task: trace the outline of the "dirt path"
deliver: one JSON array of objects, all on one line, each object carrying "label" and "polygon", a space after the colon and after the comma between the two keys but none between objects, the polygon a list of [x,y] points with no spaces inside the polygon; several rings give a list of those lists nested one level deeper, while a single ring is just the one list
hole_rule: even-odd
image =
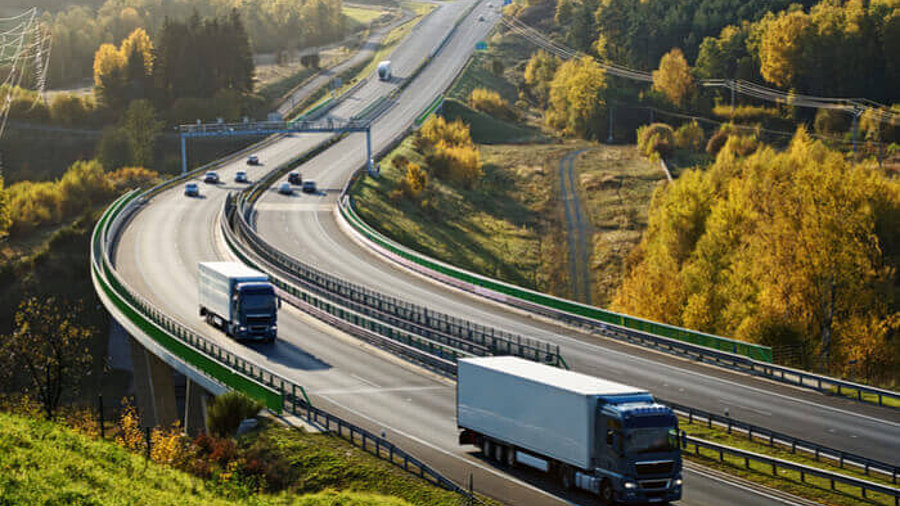
[{"label": "dirt path", "polygon": [[567,240],[569,247],[569,263],[573,299],[587,304],[591,304],[591,285],[590,274],[591,238],[593,234],[593,229],[580,203],[575,179],[575,171],[574,164],[580,154],[587,149],[579,149],[566,154],[560,161],[560,177],[561,199],[564,205],[567,228]]}]

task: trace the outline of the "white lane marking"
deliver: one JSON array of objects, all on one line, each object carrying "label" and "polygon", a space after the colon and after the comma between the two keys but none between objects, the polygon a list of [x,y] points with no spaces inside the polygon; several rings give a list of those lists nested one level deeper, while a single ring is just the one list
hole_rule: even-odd
[{"label": "white lane marking", "polygon": [[724,399],[719,399],[719,403],[724,405],[733,407],[737,407],[758,413],[765,416],[771,416],[774,414],[768,411],[762,410]]},{"label": "white lane marking", "polygon": [[762,497],[785,504],[793,506],[805,506],[804,504],[789,500],[786,498],[767,493],[755,488],[749,487],[743,485],[703,471],[694,466],[689,467],[685,467],[685,469],[711,480],[719,482],[727,486],[737,488]]},{"label": "white lane marking", "polygon": [[[447,387],[439,386],[421,386],[419,387],[399,387],[377,388],[371,388],[320,390],[318,391],[314,390],[310,391],[315,395],[346,395],[371,394],[401,392],[414,392],[436,390],[441,390]],[[355,376],[352,372],[350,376]]]},{"label": "white lane marking", "polygon": [[356,374],[352,373],[350,373],[350,375],[361,382],[366,384],[376,389],[380,389],[383,388],[379,385],[371,381]]},{"label": "white lane marking", "polygon": [[488,472],[500,478],[505,479],[551,498],[561,501],[565,503],[566,501],[550,493],[507,474],[498,471],[492,468],[450,452],[415,436],[362,413],[334,400],[328,396],[320,395],[334,404],[359,417],[380,425],[384,428],[409,439],[438,452]]}]

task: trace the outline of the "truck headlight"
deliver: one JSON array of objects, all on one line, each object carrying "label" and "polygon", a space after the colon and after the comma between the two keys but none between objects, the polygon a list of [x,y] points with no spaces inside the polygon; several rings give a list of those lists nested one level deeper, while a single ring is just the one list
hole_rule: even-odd
[{"label": "truck headlight", "polygon": [[271,328],[272,331],[276,331],[277,329],[277,325],[272,325]]},{"label": "truck headlight", "polygon": [[244,326],[240,326],[239,325],[238,330],[242,332],[246,330],[246,327]]},{"label": "truck headlight", "polygon": [[635,489],[637,488],[637,484],[634,482],[625,482],[624,484],[624,488],[630,490]]},{"label": "truck headlight", "polygon": [[679,477],[674,480],[674,486],[681,486],[683,483],[683,479]]}]

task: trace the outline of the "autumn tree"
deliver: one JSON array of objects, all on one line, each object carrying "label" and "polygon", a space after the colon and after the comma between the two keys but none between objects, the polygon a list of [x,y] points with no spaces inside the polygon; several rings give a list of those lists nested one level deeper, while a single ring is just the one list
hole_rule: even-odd
[{"label": "autumn tree", "polygon": [[660,61],[658,70],[653,72],[653,89],[662,93],[674,104],[681,106],[689,95],[693,93],[694,84],[690,68],[680,48],[674,48],[663,56]]},{"label": "autumn tree", "polygon": [[97,49],[94,59],[94,83],[100,101],[109,107],[115,109],[121,108],[124,104],[126,92],[126,68],[127,60],[120,50],[114,44],[104,43]]},{"label": "autumn tree", "polygon": [[900,259],[900,234],[894,224],[900,217],[900,183],[886,178],[873,163],[855,164],[800,130],[785,153],[755,143],[751,151],[745,145],[746,136],[729,135],[714,164],[704,171],[690,170],[655,195],[649,215],[648,229],[613,305],[618,310],[769,346],[802,345],[808,362],[829,373],[847,372],[850,357],[864,362],[869,379],[887,379],[896,374],[900,347],[891,337],[898,329],[898,308],[894,292],[896,267]]},{"label": "autumn tree", "polygon": [[0,239],[6,237],[12,224],[12,220],[9,195],[4,186],[4,180],[1,173],[0,176]]},{"label": "autumn tree", "polygon": [[155,109],[148,100],[136,100],[129,106],[125,116],[124,129],[129,145],[132,164],[138,166],[148,166],[152,165],[156,140],[162,129],[163,124],[157,118]]},{"label": "autumn tree", "polygon": [[417,199],[427,187],[428,183],[428,173],[416,163],[407,163],[405,166],[405,175],[403,180],[401,180],[401,189],[405,196],[413,200]]},{"label": "autumn tree", "polygon": [[562,131],[566,134],[587,138],[598,135],[600,119],[605,107],[602,92],[606,89],[605,72],[593,58],[586,57],[578,60],[569,60],[559,66],[550,85],[549,102],[545,115],[545,120],[548,125]]},{"label": "autumn tree", "polygon": [[532,54],[526,65],[524,72],[524,79],[530,90],[532,95],[537,99],[541,107],[545,107],[549,99],[550,87],[554,77],[557,68],[560,64],[559,58],[551,55],[543,50],[538,50]]},{"label": "autumn tree", "polygon": [[15,329],[0,341],[0,358],[4,363],[3,371],[9,376],[21,375],[26,385],[24,393],[34,395],[41,404],[47,418],[51,420],[57,411],[64,395],[74,391],[82,379],[90,372],[91,356],[88,345],[95,331],[78,325],[74,320],[80,309],[69,304],[61,304],[53,298],[28,297],[20,303],[14,319]]}]

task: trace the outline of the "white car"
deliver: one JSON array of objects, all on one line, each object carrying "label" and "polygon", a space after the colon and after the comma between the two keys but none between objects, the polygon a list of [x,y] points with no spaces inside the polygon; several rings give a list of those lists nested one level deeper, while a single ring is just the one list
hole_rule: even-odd
[{"label": "white car", "polygon": [[203,182],[205,183],[214,184],[218,184],[219,182],[219,177],[217,173],[213,171],[211,171],[204,174],[203,178]]},{"label": "white car", "polygon": [[249,165],[260,165],[260,163],[259,159],[257,155],[250,155],[248,158],[246,163]]},{"label": "white car", "polygon": [[237,183],[246,183],[248,182],[247,173],[244,171],[237,171],[234,177],[234,181]]}]

